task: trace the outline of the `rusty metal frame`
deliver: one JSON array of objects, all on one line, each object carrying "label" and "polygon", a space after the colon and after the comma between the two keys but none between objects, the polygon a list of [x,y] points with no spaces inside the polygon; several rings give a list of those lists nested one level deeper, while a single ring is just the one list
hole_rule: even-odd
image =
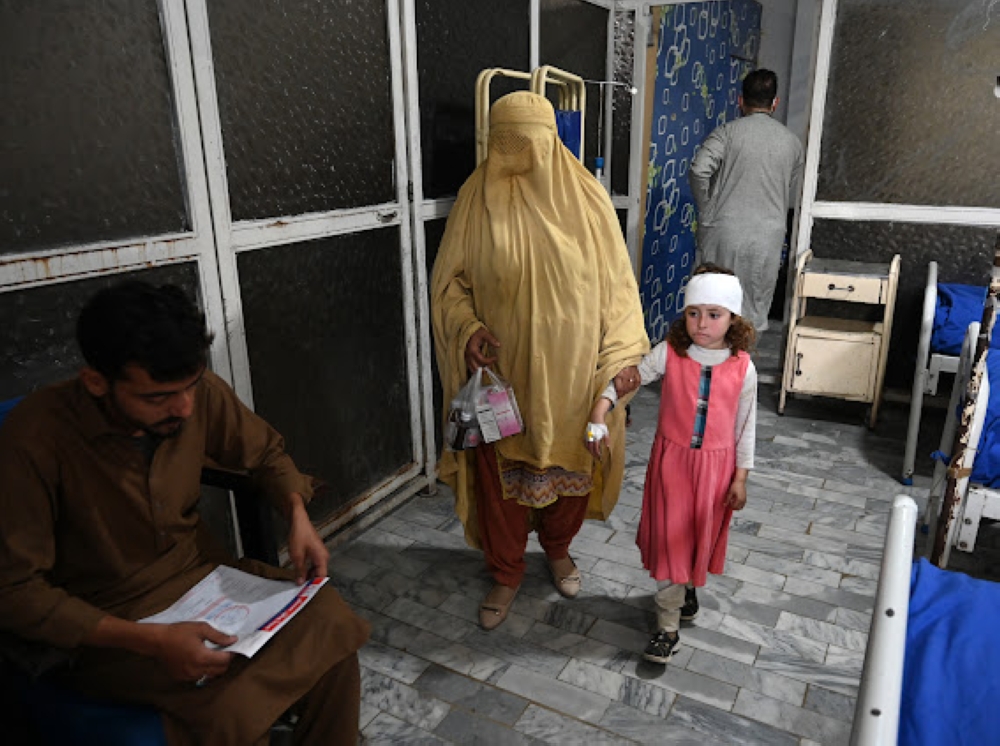
[{"label": "rusty metal frame", "polygon": [[951,465],[948,469],[944,495],[930,559],[937,567],[946,567],[958,516],[960,512],[973,463],[975,451],[974,435],[977,439],[974,415],[981,396],[986,373],[985,369],[986,359],[1000,301],[1000,235],[998,233],[990,282],[973,360],[972,372],[966,388],[966,396],[952,450]]}]

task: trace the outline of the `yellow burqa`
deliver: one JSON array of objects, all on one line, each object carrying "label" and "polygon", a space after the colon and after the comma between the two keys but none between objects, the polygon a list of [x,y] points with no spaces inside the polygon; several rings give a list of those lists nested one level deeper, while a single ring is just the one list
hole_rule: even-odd
[{"label": "yellow burqa", "polygon": [[[485,325],[500,343],[494,370],[512,384],[525,422],[525,432],[494,444],[502,457],[540,469],[554,467],[594,476],[587,517],[605,519],[617,501],[624,468],[624,407],[619,406],[608,415],[610,456],[596,463],[582,443],[591,408],[613,377],[625,366],[636,364],[649,349],[637,287],[614,209],[603,187],[558,140],[552,105],[543,96],[521,91],[499,99],[491,109],[488,157],[465,183],[450,214],[434,268],[431,285],[432,320],[446,408],[468,377],[464,353],[471,335]],[[471,546],[479,546],[474,489],[475,453],[443,451],[439,476],[456,491],[456,510]]]}]

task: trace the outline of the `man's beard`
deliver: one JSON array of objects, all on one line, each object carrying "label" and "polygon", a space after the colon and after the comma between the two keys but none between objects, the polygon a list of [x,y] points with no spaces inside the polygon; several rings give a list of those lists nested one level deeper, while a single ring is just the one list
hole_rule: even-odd
[{"label": "man's beard", "polygon": [[[164,439],[174,438],[178,436],[183,428],[184,418],[168,418],[148,426],[142,426],[143,431],[152,436]],[[166,427],[165,432],[156,428]]]}]

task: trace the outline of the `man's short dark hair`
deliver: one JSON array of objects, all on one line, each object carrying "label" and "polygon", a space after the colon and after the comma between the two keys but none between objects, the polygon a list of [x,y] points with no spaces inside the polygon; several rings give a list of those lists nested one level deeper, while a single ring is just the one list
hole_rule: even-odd
[{"label": "man's short dark hair", "polygon": [[751,72],[744,78],[742,85],[742,97],[745,105],[756,108],[770,107],[777,94],[777,75],[773,71],[765,69],[759,69]]},{"label": "man's short dark hair", "polygon": [[100,291],[89,300],[81,312],[77,324],[77,340],[87,364],[112,382],[121,379],[128,364],[140,365],[157,382],[173,382],[192,376],[205,367],[212,336],[207,329],[204,315],[180,288],[172,285],[154,286],[141,281],[127,281]]}]

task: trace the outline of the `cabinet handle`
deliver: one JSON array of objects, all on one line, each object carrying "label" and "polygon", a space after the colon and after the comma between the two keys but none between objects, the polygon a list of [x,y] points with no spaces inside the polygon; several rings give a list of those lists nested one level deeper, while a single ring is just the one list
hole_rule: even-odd
[{"label": "cabinet handle", "polygon": [[803,353],[796,353],[796,364],[795,375],[799,376],[802,375],[801,366],[801,360],[803,356]]},{"label": "cabinet handle", "polygon": [[848,292],[854,292],[855,288],[852,284],[845,287],[839,287],[832,283],[827,286],[829,291],[841,290],[845,290]]}]

